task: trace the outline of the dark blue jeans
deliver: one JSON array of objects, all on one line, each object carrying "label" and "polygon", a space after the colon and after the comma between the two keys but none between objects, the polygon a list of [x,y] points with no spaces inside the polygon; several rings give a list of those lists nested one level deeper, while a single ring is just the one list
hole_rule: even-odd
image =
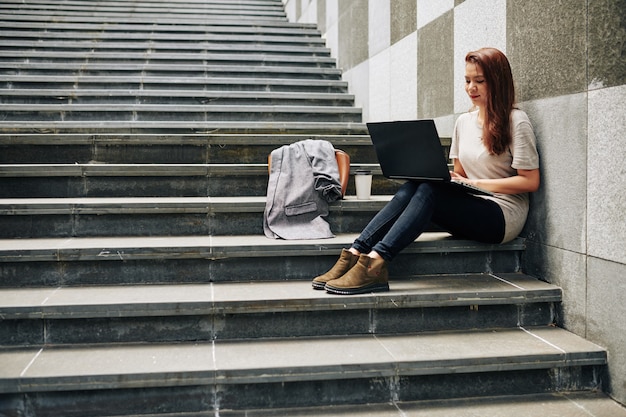
[{"label": "dark blue jeans", "polygon": [[390,262],[403,249],[413,242],[431,222],[456,236],[487,243],[500,243],[504,237],[505,223],[501,208],[493,201],[471,195],[443,184],[422,183],[409,181],[402,185],[391,200],[368,224],[351,246],[365,255],[373,250],[380,254],[383,259]]}]

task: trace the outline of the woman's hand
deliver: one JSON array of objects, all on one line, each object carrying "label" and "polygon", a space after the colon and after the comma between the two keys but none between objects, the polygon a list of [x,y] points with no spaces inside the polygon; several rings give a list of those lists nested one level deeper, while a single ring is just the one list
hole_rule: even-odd
[{"label": "woman's hand", "polygon": [[470,179],[456,172],[452,171],[450,171],[451,181],[456,182],[460,182],[468,184],[476,187],[483,188],[478,185],[478,180]]}]

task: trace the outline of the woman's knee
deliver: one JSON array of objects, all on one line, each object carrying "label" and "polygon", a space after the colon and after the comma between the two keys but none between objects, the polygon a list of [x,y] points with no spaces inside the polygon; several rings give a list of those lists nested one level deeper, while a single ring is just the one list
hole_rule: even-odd
[{"label": "woman's knee", "polygon": [[402,185],[395,194],[394,197],[395,198],[407,201],[411,199],[418,193],[421,195],[429,197],[433,195],[433,188],[431,184],[427,183],[423,183],[412,181],[408,181]]}]

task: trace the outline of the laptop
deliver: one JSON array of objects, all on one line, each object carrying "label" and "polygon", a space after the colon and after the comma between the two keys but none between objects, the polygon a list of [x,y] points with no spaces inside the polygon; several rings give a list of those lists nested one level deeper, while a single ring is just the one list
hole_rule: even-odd
[{"label": "laptop", "polygon": [[383,175],[388,178],[446,183],[470,193],[484,195],[495,195],[491,192],[459,181],[451,180],[448,164],[433,120],[426,119],[424,120],[394,121],[388,122],[371,122],[366,124],[378,158]]}]

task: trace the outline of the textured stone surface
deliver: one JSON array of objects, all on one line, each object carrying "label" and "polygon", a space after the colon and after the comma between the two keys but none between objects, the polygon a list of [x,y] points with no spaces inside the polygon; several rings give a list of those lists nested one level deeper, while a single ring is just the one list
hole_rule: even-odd
[{"label": "textured stone surface", "polygon": [[547,245],[528,242],[524,258],[531,261],[524,263],[524,272],[539,277],[549,282],[559,286],[563,289],[563,301],[559,307],[559,315],[558,324],[579,335],[584,336],[587,331],[587,294],[586,257],[582,254]]},{"label": "textured stone surface", "polygon": [[408,120],[417,118],[417,50],[417,32],[407,36],[393,45],[390,49],[390,119],[399,120]]},{"label": "textured stone surface", "polygon": [[551,0],[539,0],[531,3],[509,0],[507,4],[506,24],[507,28],[507,53],[512,64],[514,76],[517,82],[518,101],[525,101],[580,92],[586,90],[586,57],[587,21],[586,6],[588,2],[584,0],[574,0],[566,2],[555,2]]},{"label": "textured stone surface", "polygon": [[420,29],[454,7],[454,0],[440,0],[436,1],[426,0],[417,0],[417,28]]},{"label": "textured stone surface", "polygon": [[453,55],[454,75],[454,113],[466,112],[472,105],[464,89],[465,57],[468,52],[484,47],[495,47],[507,54],[507,30],[506,26],[507,8],[505,1],[499,0],[468,0],[454,8],[454,51]]},{"label": "textured stone surface", "polygon": [[368,8],[369,17],[369,22],[371,22],[368,26],[369,33],[368,38],[369,57],[371,58],[376,56],[376,55],[390,46],[391,21],[390,12],[390,2],[370,0]]},{"label": "textured stone surface", "polygon": [[588,312],[589,322],[587,338],[604,347],[608,350],[610,376],[606,387],[611,395],[621,403],[626,403],[626,394],[622,391],[626,383],[626,325],[624,321],[626,314],[626,307],[623,296],[626,291],[626,265],[599,259],[589,256],[588,265]]},{"label": "textured stone surface", "polygon": [[415,31],[417,26],[416,0],[395,0],[390,2],[391,8],[390,7],[391,24],[391,45],[397,42]]},{"label": "textured stone surface", "polygon": [[522,107],[528,114],[533,124],[540,156],[541,184],[539,191],[531,196],[531,209],[524,234],[536,241],[555,247],[582,253],[586,251],[587,230],[586,221],[588,207],[587,198],[587,127],[586,123],[587,99],[586,94],[577,94],[523,103]]},{"label": "textured stone surface", "polygon": [[624,141],[626,129],[626,85],[623,86],[589,91],[589,100],[588,179],[587,183],[588,201],[588,252],[592,256],[626,264],[626,171],[624,163],[626,159],[626,149]]},{"label": "textured stone surface", "polygon": [[385,121],[390,120],[390,102],[392,98],[390,94],[390,68],[389,49],[386,49],[369,59],[369,100],[368,119],[371,121]]},{"label": "textured stone surface", "polygon": [[626,0],[595,0],[588,3],[589,11],[588,44],[589,89],[622,85],[626,83],[626,55],[624,51],[624,44],[626,40]]},{"label": "textured stone surface", "polygon": [[414,335],[364,336],[277,339],[144,345],[49,347],[18,352],[4,351],[0,354],[3,376],[0,387],[6,392],[57,390],[62,380],[64,390],[115,388],[131,388],[141,386],[167,386],[228,384],[226,385],[323,381],[353,378],[361,380],[370,378],[479,372],[526,371],[528,358],[532,356],[537,368],[549,369],[557,367],[568,373],[567,367],[602,365],[605,360],[605,352],[599,347],[559,328],[540,327],[463,332],[439,332]]},{"label": "textured stone surface", "polygon": [[323,33],[326,31],[326,14],[327,16],[326,10],[327,2],[323,1],[315,0],[314,4],[316,4],[316,21],[318,29]]},{"label": "textured stone surface", "polygon": [[339,31],[338,35],[339,45],[339,67],[346,70],[350,69],[368,59],[368,0],[343,0],[338,2],[339,9]]},{"label": "textured stone surface", "polygon": [[418,33],[417,76],[418,118],[432,118],[443,115],[453,113],[453,95],[455,80],[453,71],[454,47],[453,31],[454,27],[453,13],[449,11],[423,28]]}]

